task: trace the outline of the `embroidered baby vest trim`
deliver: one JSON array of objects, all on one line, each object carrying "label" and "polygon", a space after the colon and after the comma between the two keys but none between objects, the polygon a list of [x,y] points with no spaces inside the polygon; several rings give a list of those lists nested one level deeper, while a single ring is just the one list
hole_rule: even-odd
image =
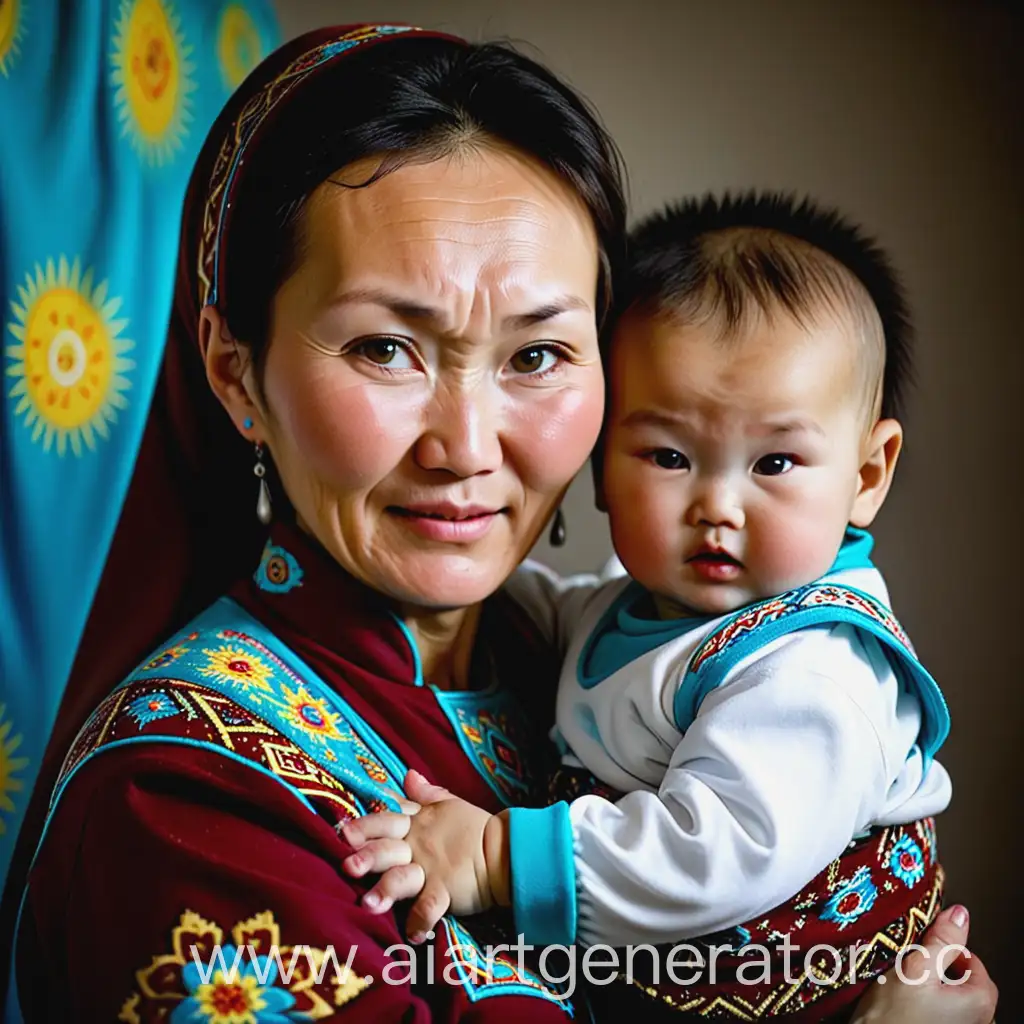
[{"label": "embroidered baby vest trim", "polygon": [[847,623],[878,639],[894,670],[904,686],[917,695],[922,707],[922,723],[919,741],[926,769],[949,733],[949,713],[939,687],[917,658],[908,636],[893,615],[883,604],[867,593],[851,587],[819,582],[807,585],[747,607],[736,613],[706,638],[691,658],[674,699],[674,717],[678,729],[684,733],[696,716],[703,699],[724,681],[734,668],[758,649],[787,634],[806,628]]}]

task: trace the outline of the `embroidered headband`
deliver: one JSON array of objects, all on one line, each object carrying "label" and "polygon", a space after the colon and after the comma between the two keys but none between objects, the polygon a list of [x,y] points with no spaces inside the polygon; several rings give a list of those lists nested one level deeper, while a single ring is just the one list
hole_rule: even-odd
[{"label": "embroidered headband", "polygon": [[357,47],[393,36],[416,33],[438,36],[413,26],[397,25],[362,25],[301,54],[244,105],[231,130],[224,139],[213,165],[199,239],[197,272],[201,305],[216,304],[222,291],[221,256],[234,186],[247,149],[268,117],[295,88],[312,73]]}]

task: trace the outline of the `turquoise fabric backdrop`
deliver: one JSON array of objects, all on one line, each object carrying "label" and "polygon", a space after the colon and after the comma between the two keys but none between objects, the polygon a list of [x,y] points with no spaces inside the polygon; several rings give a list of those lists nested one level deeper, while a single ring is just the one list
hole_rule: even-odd
[{"label": "turquoise fabric backdrop", "polygon": [[128,483],[159,365],[171,301],[182,201],[194,158],[214,117],[250,68],[279,41],[270,0],[0,0],[0,357],[4,369],[0,379],[0,885],[100,576]]}]

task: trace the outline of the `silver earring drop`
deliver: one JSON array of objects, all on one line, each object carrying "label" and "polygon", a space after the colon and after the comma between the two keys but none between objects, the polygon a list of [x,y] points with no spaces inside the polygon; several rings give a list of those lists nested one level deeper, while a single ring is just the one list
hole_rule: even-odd
[{"label": "silver earring drop", "polygon": [[552,546],[556,547],[560,547],[564,545],[566,541],[566,523],[564,514],[560,505],[555,514],[549,534],[549,541]]},{"label": "silver earring drop", "polygon": [[253,469],[254,475],[260,480],[256,512],[259,522],[265,525],[269,525],[272,519],[272,508],[270,492],[266,479],[266,468],[263,461],[263,446],[258,441],[255,445],[255,453],[256,461]]}]

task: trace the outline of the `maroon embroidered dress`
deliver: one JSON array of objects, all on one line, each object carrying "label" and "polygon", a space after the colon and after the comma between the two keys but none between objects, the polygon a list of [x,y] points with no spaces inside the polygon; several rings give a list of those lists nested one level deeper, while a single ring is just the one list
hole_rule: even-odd
[{"label": "maroon embroidered dress", "polygon": [[[551,722],[556,666],[513,603],[499,596],[485,605],[473,674],[486,688],[452,694],[424,685],[409,637],[382,598],[352,581],[315,543],[293,530],[278,528],[256,572],[152,655],[100,705],[76,741],[65,763],[43,845],[32,871],[15,958],[22,1011],[27,1021],[218,1021],[353,1020],[561,1020],[573,1012],[512,956],[499,960],[486,978],[482,950],[489,943],[515,941],[495,920],[443,921],[432,949],[419,954],[417,985],[385,983],[386,948],[405,941],[396,915],[372,916],[358,904],[369,883],[344,877],[339,864],[350,851],[336,829],[351,817],[386,804],[408,767],[487,809],[538,798],[529,767],[538,768],[542,741],[529,724]],[[405,950],[386,978],[400,981],[411,973]],[[226,969],[201,977],[219,945]],[[290,981],[281,975],[302,946]],[[231,975],[232,959],[241,948],[239,971]],[[432,958],[436,983],[424,984]]]}]

